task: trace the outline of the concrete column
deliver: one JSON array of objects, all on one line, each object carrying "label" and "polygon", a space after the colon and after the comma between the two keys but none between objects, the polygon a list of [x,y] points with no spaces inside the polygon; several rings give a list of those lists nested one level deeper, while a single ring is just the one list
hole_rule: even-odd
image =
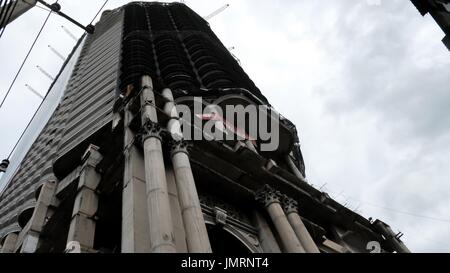
[{"label": "concrete column", "polygon": [[182,140],[182,134],[178,114],[176,110],[172,93],[170,89],[164,89],[163,96],[167,101],[164,109],[165,113],[170,117],[168,124],[168,129],[171,134],[174,141],[171,154],[173,167],[182,215],[186,236],[187,247],[190,253],[210,253],[212,252],[205,223],[191,167],[187,150]]},{"label": "concrete column", "polygon": [[186,234],[183,219],[176,182],[174,173],[173,168],[167,166],[166,171],[166,176],[168,188],[170,206],[172,219],[172,224],[174,233],[175,243],[177,253],[188,253],[187,243],[186,238]]},{"label": "concrete column", "polygon": [[254,212],[253,218],[258,230],[258,238],[261,244],[262,249],[266,253],[281,253],[280,247],[279,246],[274,236],[270,227],[262,215],[258,212]]},{"label": "concrete column", "polygon": [[36,252],[38,246],[40,234],[46,223],[48,218],[53,212],[52,203],[53,205],[53,200],[57,187],[56,181],[46,181],[41,187],[37,202],[30,220],[30,226],[24,239],[20,252],[23,253],[32,253]]},{"label": "concrete column", "polygon": [[285,252],[292,253],[305,253],[305,251],[297,237],[286,216],[280,203],[281,196],[280,192],[273,189],[267,185],[256,193],[256,200],[263,204],[276,228],[278,234],[281,239]]},{"label": "concrete column", "polygon": [[142,85],[143,89],[141,93],[142,115],[142,123],[146,131],[143,141],[145,167],[146,189],[148,212],[149,216],[150,242],[151,252],[162,253],[174,253],[176,250],[171,214],[163,156],[159,124],[158,126],[157,113],[155,107],[155,100],[151,78],[148,76],[143,76],[142,81]]},{"label": "concrete column", "polygon": [[98,197],[96,191],[101,178],[100,174],[96,172],[95,167],[101,160],[102,158],[101,154],[97,151],[98,147],[91,145],[85,154],[83,166],[80,175],[78,186],[78,190],[73,209],[72,218],[69,230],[67,242],[69,244],[72,242],[78,242],[81,248],[81,252],[93,252],[95,233],[95,225],[96,225],[94,217],[98,207]]},{"label": "concrete column", "polygon": [[289,222],[294,230],[300,242],[304,248],[307,253],[320,253],[318,248],[313,239],[306,228],[298,212],[298,205],[296,201],[284,195],[283,200],[283,206]]},{"label": "concrete column", "polygon": [[286,155],[286,162],[289,168],[292,172],[298,178],[303,182],[307,183],[306,179],[305,178],[301,172],[300,172],[295,164],[292,159],[290,155]]},{"label": "concrete column", "polygon": [[0,253],[14,253],[14,251],[17,241],[18,235],[15,233],[11,233],[7,235],[5,239],[2,247],[0,251]]},{"label": "concrete column", "polygon": [[184,226],[186,234],[186,239],[189,253],[210,253],[212,252],[204,219],[199,200],[198,194],[196,188],[195,183],[186,149],[180,144],[174,146],[172,153],[172,160],[182,214]]},{"label": "concrete column", "polygon": [[147,207],[146,194],[145,169],[143,156],[134,143],[134,134],[128,126],[132,118],[132,113],[127,109],[125,110],[124,125],[125,129],[124,142],[125,149],[124,154],[124,174],[122,198],[122,234],[121,253],[150,253],[150,245],[149,224]]}]

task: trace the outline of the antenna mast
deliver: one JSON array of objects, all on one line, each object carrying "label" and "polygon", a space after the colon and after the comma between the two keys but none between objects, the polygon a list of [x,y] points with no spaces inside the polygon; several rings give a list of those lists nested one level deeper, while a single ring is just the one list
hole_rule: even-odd
[{"label": "antenna mast", "polygon": [[225,5],[208,15],[203,18],[207,21],[221,13],[225,10],[231,5],[229,4],[227,4]]}]

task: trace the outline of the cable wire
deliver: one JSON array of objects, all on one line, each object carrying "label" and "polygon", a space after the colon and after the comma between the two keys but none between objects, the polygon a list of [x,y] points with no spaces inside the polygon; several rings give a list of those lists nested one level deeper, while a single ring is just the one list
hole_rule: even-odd
[{"label": "cable wire", "polygon": [[92,24],[97,17],[100,13],[103,8],[105,7],[109,0],[106,0],[99,10],[98,11],[96,15],[94,17],[90,23],[91,26]]},{"label": "cable wire", "polygon": [[27,131],[32,122],[39,111],[39,110],[43,104],[48,94],[48,91],[47,93],[44,98],[45,99],[42,99],[40,104],[25,128],[22,133],[15,145],[11,151],[7,158],[7,160],[10,160],[10,158],[20,142],[24,135]]},{"label": "cable wire", "polygon": [[7,1],[5,1],[5,3],[2,7],[0,15],[0,29],[2,29],[5,21],[7,17],[7,15],[11,6],[9,2]]},{"label": "cable wire", "polygon": [[[30,120],[13,148],[7,158],[9,160],[15,150],[26,132],[43,104],[47,96],[49,91],[48,91],[35,112],[33,116]],[[39,37],[49,18],[52,13],[52,11],[50,11],[45,21],[33,44],[16,76],[0,106],[0,108],[3,104],[10,91],[16,80],[18,75],[32,50],[36,42]],[[103,8],[104,8],[108,1],[109,0],[106,0],[90,23],[92,24],[93,22],[100,13]]]},{"label": "cable wire", "polygon": [[12,6],[11,12],[10,12],[8,16],[8,10],[6,11],[4,19],[2,23],[2,27],[3,29],[1,30],[0,37],[1,38],[6,29],[9,22],[14,11],[16,7],[18,2],[17,1],[13,3],[10,2],[8,5],[8,9]]},{"label": "cable wire", "polygon": [[367,202],[351,197],[348,198],[351,199],[358,201],[363,204],[369,205],[369,206],[385,210],[400,214],[408,215],[411,216],[421,218],[435,221],[446,222],[450,223],[450,219],[446,219],[429,216],[418,214],[406,211],[403,211],[387,207],[378,205],[368,202]]},{"label": "cable wire", "polygon": [[[364,204],[375,208],[381,209],[399,214],[407,215],[409,216],[426,219],[434,221],[445,222],[450,223],[450,219],[447,219],[430,216],[418,214],[416,213],[405,211],[379,205],[369,202],[343,194],[343,190],[342,190],[332,199],[336,199],[340,196],[342,196],[348,200],[351,199],[355,201],[360,202],[359,203],[358,207]],[[315,170],[312,163],[309,167],[310,171],[312,170],[321,181],[321,177],[319,177],[319,173],[315,171]],[[335,189],[330,189],[328,183],[326,183],[321,187],[326,188],[325,185],[330,193],[332,192],[336,192],[334,193],[338,192],[333,190]],[[321,184],[323,181],[322,179]]]},{"label": "cable wire", "polygon": [[[3,15],[6,8],[8,4],[7,0],[6,1],[4,5],[3,4],[3,0],[0,0],[0,8],[1,6],[0,15],[0,22],[2,21]],[[0,24],[0,30],[2,25],[3,24]]]},{"label": "cable wire", "polygon": [[35,7],[36,7],[42,10],[49,12],[51,10],[46,8],[42,6],[41,6],[36,3]]},{"label": "cable wire", "polygon": [[[363,204],[376,208],[381,209],[399,214],[401,214],[419,218],[442,222],[446,222],[450,223],[450,219],[447,219],[430,216],[415,213],[407,211],[404,211],[393,208],[388,207],[379,205],[369,202],[343,194],[342,190],[335,198],[339,197],[337,196],[342,196],[347,199],[351,199],[359,202],[360,204],[358,205],[363,205]],[[328,188],[329,192],[333,191],[334,193],[334,191],[329,189]]]},{"label": "cable wire", "polygon": [[9,88],[0,105],[0,109],[2,107],[9,94],[13,87],[25,64],[36,43],[40,36],[50,17],[52,13],[52,11],[50,11],[43,24],[35,39],[28,52],[20,67],[13,80]]},{"label": "cable wire", "polygon": [[10,13],[0,34],[0,38],[2,37],[9,23],[12,16],[17,5],[18,1],[15,1],[13,5]]}]

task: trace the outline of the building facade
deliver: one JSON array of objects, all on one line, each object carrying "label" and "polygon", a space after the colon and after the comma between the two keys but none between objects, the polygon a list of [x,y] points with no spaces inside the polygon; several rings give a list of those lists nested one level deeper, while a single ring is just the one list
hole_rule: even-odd
[{"label": "building facade", "polygon": [[[314,188],[305,180],[305,167],[295,126],[288,120],[279,115],[212,31],[205,20],[182,3],[133,2],[114,10],[105,11],[93,34],[82,38],[63,70],[70,70],[71,77],[63,87],[64,92],[58,105],[18,167],[8,171],[7,184],[0,197],[0,252],[102,252],[125,253],[148,252],[274,253],[281,252],[305,253],[380,252],[409,252],[399,237],[382,220],[370,221],[336,202],[325,193]],[[233,117],[205,111],[212,106],[222,108],[229,105],[259,108],[257,123],[266,123],[277,131],[277,149],[263,149],[270,139],[251,133],[252,115],[244,116],[245,126],[228,126]],[[211,139],[205,138],[203,127],[208,124],[215,124]],[[234,138],[219,139],[221,133]],[[181,105],[189,112],[178,111]]]}]

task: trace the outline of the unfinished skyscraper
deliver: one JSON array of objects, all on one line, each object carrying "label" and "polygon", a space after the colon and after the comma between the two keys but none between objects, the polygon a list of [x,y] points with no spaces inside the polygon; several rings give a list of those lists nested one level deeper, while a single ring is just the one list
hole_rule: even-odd
[{"label": "unfinished skyscraper", "polygon": [[[382,221],[370,221],[336,202],[325,193],[313,188],[305,179],[305,167],[295,126],[288,120],[278,115],[263,95],[212,31],[205,20],[182,3],[163,3],[133,2],[115,10],[105,11],[93,34],[82,38],[49,92],[60,100],[40,133],[19,163],[12,162],[3,178],[7,184],[0,197],[0,235],[2,252],[207,252],[236,254],[274,252],[314,253],[323,252],[408,252],[398,236]],[[233,116],[205,110],[229,106],[259,109],[256,121],[247,111],[243,117],[245,126],[235,125]],[[267,148],[272,139],[250,132],[255,122],[276,131],[277,145],[275,149]],[[216,127],[209,132],[214,136],[207,138],[204,128],[211,124]],[[66,82],[63,75],[71,75]],[[184,106],[182,113],[176,106]],[[220,134],[228,137],[220,140]]]}]

